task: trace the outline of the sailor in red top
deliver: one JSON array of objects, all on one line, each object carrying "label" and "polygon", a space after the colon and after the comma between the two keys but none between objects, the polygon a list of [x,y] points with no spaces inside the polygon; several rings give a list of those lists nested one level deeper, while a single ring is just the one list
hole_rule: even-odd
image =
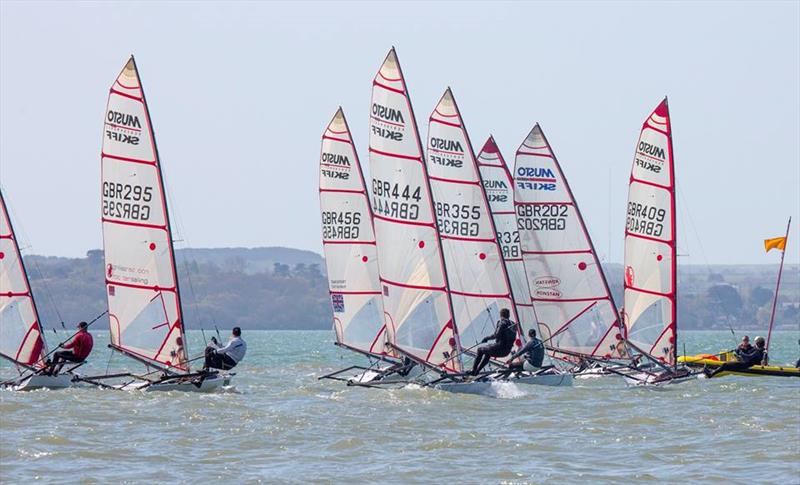
[{"label": "sailor in red top", "polygon": [[92,351],[93,345],[93,340],[92,336],[88,331],[88,325],[85,321],[78,324],[79,330],[73,339],[68,344],[59,344],[66,350],[55,352],[53,360],[44,372],[47,375],[58,375],[66,362],[83,363]]}]

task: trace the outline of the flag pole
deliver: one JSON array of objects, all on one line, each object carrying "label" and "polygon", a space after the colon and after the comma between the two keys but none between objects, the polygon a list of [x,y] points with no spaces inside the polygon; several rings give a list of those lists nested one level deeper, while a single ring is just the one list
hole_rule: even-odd
[{"label": "flag pole", "polygon": [[771,314],[769,323],[768,332],[765,348],[765,362],[768,358],[768,352],[774,320],[781,278],[786,250],[786,243],[788,242],[788,238],[791,221],[791,217],[790,217],[787,224],[786,234],[785,236],[781,259],[773,302]]}]

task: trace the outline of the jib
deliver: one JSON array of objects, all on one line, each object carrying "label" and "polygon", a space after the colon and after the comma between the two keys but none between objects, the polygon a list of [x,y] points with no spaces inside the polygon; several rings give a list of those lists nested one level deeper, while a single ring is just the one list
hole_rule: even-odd
[{"label": "jib", "polygon": [[665,153],[664,148],[656,146],[646,142],[642,141],[639,144],[639,151],[665,160]]},{"label": "jib", "polygon": [[433,137],[431,139],[431,147],[435,149],[458,152],[463,152],[463,147],[459,141],[450,140]]},{"label": "jib", "polygon": [[636,165],[646,170],[656,173],[660,173],[662,168],[660,165],[644,160],[637,158],[636,161]]},{"label": "jib", "polygon": [[555,178],[555,174],[552,170],[548,168],[534,167],[521,167],[517,169],[517,176],[529,177],[550,178]]},{"label": "jib", "polygon": [[383,106],[373,102],[372,109],[372,114],[377,117],[386,120],[400,123],[404,125],[404,120],[401,111]]},{"label": "jib", "polygon": [[433,163],[447,167],[451,167],[460,168],[463,166],[463,160],[446,157],[442,157],[434,155],[429,155],[429,160]]},{"label": "jib", "polygon": [[335,165],[350,166],[349,158],[345,155],[338,154],[332,153],[323,153],[322,157],[322,161],[325,163],[333,164]]},{"label": "jib", "polygon": [[118,133],[119,132],[113,132],[109,130],[106,130],[107,136],[110,140],[118,142],[125,143],[133,145],[139,145],[139,137],[131,135]]},{"label": "jib", "polygon": [[399,132],[376,126],[371,126],[373,133],[383,138],[395,141],[402,141],[403,137],[403,133]]},{"label": "jib", "polygon": [[137,116],[111,110],[107,114],[107,121],[111,123],[134,128],[142,128],[138,117]]},{"label": "jib", "polygon": [[526,182],[517,182],[517,186],[521,189],[527,190],[546,191],[556,191],[556,183]]}]

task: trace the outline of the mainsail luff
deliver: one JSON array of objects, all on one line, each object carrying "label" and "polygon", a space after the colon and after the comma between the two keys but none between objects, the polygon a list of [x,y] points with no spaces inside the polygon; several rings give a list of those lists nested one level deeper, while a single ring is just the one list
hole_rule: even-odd
[{"label": "mainsail luff", "polygon": [[373,81],[369,146],[375,232],[378,248],[378,262],[381,280],[388,341],[403,353],[419,361],[451,371],[461,371],[461,348],[454,320],[446,270],[439,240],[439,232],[423,155],[423,151],[410,99],[396,53],[392,47]]},{"label": "mainsail luff", "polygon": [[491,135],[482,148],[477,160],[497,233],[497,240],[501,247],[507,274],[510,281],[512,295],[524,337],[528,330],[538,325],[534,307],[531,301],[529,285],[525,270],[519,233],[514,206],[513,187],[513,177],[495,141]]},{"label": "mainsail luff", "polygon": [[385,325],[372,211],[359,158],[343,110],[339,108],[323,134],[321,146],[319,190],[322,216],[323,240],[336,339],[339,345],[364,353],[381,357],[395,355],[391,350],[385,348]]},{"label": "mainsail luff", "polygon": [[134,59],[132,55],[110,89],[107,107],[101,160],[102,166],[102,217],[107,294],[112,348],[140,360],[176,372],[189,372],[183,316],[170,222],[159,156],[145,95]]},{"label": "mainsail luff", "polygon": [[448,277],[449,288],[461,345],[470,348],[481,342],[483,337],[491,335],[502,308],[509,308],[513,322],[520,322],[511,294],[511,284],[506,271],[502,250],[497,240],[497,231],[491,213],[482,178],[470,140],[452,91],[448,87],[429,117],[428,143],[426,160]]},{"label": "mainsail luff", "polygon": [[676,218],[674,165],[671,126],[666,97],[648,117],[643,124],[637,144],[629,182],[629,192],[626,222],[624,264],[624,320],[627,331],[627,339],[653,357],[670,365],[677,365],[677,295]]},{"label": "mainsail luff", "polygon": [[523,255],[531,296],[539,323],[539,329],[546,344],[560,357],[571,360],[580,355],[595,358],[627,358],[617,310],[590,237],[573,194],[558,162],[538,123],[522,143],[516,154],[514,198]]},{"label": "mainsail luff", "polygon": [[43,357],[48,353],[36,303],[32,293],[29,280],[2,191],[0,191],[0,289],[0,348],[0,352],[7,358],[24,366],[43,365]]}]

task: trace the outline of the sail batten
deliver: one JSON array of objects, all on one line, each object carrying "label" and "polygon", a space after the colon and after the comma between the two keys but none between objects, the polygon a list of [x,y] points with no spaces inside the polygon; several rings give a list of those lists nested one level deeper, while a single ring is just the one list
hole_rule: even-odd
[{"label": "sail batten", "polygon": [[601,266],[577,204],[562,170],[542,130],[537,123],[517,150],[514,177],[514,201],[524,263],[531,298],[538,320],[538,328],[546,344],[560,357],[623,358],[627,357],[617,311]]},{"label": "sail batten", "polygon": [[628,340],[651,356],[671,365],[675,365],[677,361],[676,348],[677,329],[676,282],[677,268],[676,251],[676,228],[674,164],[668,103],[666,97],[648,117],[643,124],[636,147],[629,183],[629,192],[626,218],[624,264],[624,318]]},{"label": "sail batten", "polygon": [[454,322],[446,272],[426,167],[423,160],[423,151],[408,91],[396,54],[393,48],[385,59],[373,81],[369,123],[369,154],[375,235],[378,247],[378,264],[382,286],[387,341],[402,352],[419,361],[451,371],[461,371],[459,335]]},{"label": "sail batten", "polygon": [[171,231],[160,161],[145,96],[134,59],[130,58],[110,89],[105,118],[101,156],[101,171],[102,217],[107,295],[112,346],[120,351],[177,372],[189,371],[183,319]]},{"label": "sail batten", "polygon": [[448,87],[429,117],[429,125],[426,162],[433,195],[455,318],[461,344],[466,348],[474,348],[486,336],[492,334],[501,309],[509,308],[513,322],[520,322],[511,294],[511,286],[506,271],[504,256],[497,240],[497,233],[479,167],[469,137],[452,91]]},{"label": "sail batten", "polygon": [[18,243],[3,194],[0,191],[0,353],[24,366],[43,366],[43,358],[47,351],[40,319]]},{"label": "sail batten", "polygon": [[359,158],[343,111],[340,107],[323,133],[321,146],[319,187],[324,249],[329,285],[329,292],[333,314],[333,324],[337,343],[345,347],[378,357],[393,356],[393,352],[385,346],[385,329],[382,296],[378,268],[377,247],[373,228],[372,213]]}]

